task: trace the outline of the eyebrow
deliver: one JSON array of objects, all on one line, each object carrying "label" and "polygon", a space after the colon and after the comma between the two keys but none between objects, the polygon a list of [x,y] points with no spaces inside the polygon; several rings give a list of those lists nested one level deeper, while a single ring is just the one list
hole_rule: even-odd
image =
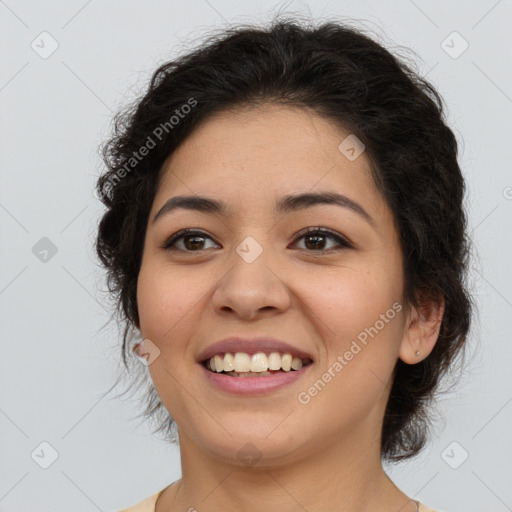
[{"label": "eyebrow", "polygon": [[[316,193],[304,193],[296,195],[288,195],[283,197],[276,203],[275,208],[276,213],[287,213],[322,204],[335,205],[348,209],[364,218],[370,224],[375,228],[375,221],[365,209],[359,204],[345,195],[331,192],[320,192]],[[202,196],[176,196],[167,200],[153,218],[153,223],[163,216],[179,208],[213,214],[227,215],[228,211],[228,207],[224,202],[214,199]]]}]

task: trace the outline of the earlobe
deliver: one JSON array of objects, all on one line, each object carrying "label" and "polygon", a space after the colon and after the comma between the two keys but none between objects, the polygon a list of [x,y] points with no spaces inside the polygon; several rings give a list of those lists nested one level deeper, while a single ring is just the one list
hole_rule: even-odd
[{"label": "earlobe", "polygon": [[418,308],[410,307],[399,352],[399,357],[405,364],[415,364],[428,357],[437,342],[445,308],[445,304],[444,297],[440,296],[438,300],[433,299]]}]

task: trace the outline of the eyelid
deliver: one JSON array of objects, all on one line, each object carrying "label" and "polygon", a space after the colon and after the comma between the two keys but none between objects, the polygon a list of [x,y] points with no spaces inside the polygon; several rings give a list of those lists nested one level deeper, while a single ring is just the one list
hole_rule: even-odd
[{"label": "eyelid", "polygon": [[[316,253],[320,253],[320,254],[334,250],[351,249],[355,248],[355,245],[346,237],[335,231],[328,228],[324,228],[319,226],[311,226],[301,230],[293,235],[293,242],[296,242],[300,239],[309,234],[319,234],[322,236],[328,236],[336,240],[341,248],[336,248],[313,250],[306,252]],[[220,245],[215,239],[206,232],[198,228],[185,228],[178,231],[172,235],[162,244],[161,248],[167,250],[171,250],[172,244],[181,239],[187,236],[197,235],[201,235],[212,240],[218,245]],[[185,251],[179,250],[179,252],[201,252],[201,250],[195,251]]]},{"label": "eyelid", "polygon": [[[303,237],[309,234],[318,234],[330,237],[337,240],[340,246],[344,249],[354,249],[355,245],[345,236],[331,229],[318,226],[314,226],[312,227],[308,227],[301,230],[294,235],[294,241]],[[338,248],[333,248],[329,249],[326,249],[314,251],[307,251],[313,253],[317,253],[328,252],[332,250],[341,250]]]},{"label": "eyelid", "polygon": [[[161,247],[163,249],[167,250],[171,250],[171,245],[180,239],[186,236],[199,235],[212,239],[216,244],[220,245],[213,237],[206,232],[198,228],[185,228],[178,231],[165,240]],[[199,251],[180,251],[183,252],[201,252]]]}]

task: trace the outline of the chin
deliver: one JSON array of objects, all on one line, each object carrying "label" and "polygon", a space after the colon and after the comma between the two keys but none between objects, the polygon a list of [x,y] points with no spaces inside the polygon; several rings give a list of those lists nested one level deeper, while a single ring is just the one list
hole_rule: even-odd
[{"label": "chin", "polygon": [[264,433],[251,431],[242,428],[238,429],[231,425],[229,431],[232,437],[227,433],[220,438],[204,440],[202,444],[207,448],[211,456],[227,464],[257,469],[267,467],[273,467],[293,462],[304,455],[304,445],[295,437],[284,431],[279,435],[275,429],[275,421],[272,426],[268,426]]}]

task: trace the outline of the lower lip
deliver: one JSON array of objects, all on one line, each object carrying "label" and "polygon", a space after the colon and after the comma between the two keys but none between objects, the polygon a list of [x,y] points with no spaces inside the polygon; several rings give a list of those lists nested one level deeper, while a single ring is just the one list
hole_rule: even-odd
[{"label": "lower lip", "polygon": [[255,377],[236,377],[210,371],[201,364],[200,365],[206,377],[212,385],[223,391],[241,395],[256,394],[265,394],[282,388],[294,382],[306,373],[313,363],[311,363],[298,370],[284,372],[280,372],[269,376]]}]

